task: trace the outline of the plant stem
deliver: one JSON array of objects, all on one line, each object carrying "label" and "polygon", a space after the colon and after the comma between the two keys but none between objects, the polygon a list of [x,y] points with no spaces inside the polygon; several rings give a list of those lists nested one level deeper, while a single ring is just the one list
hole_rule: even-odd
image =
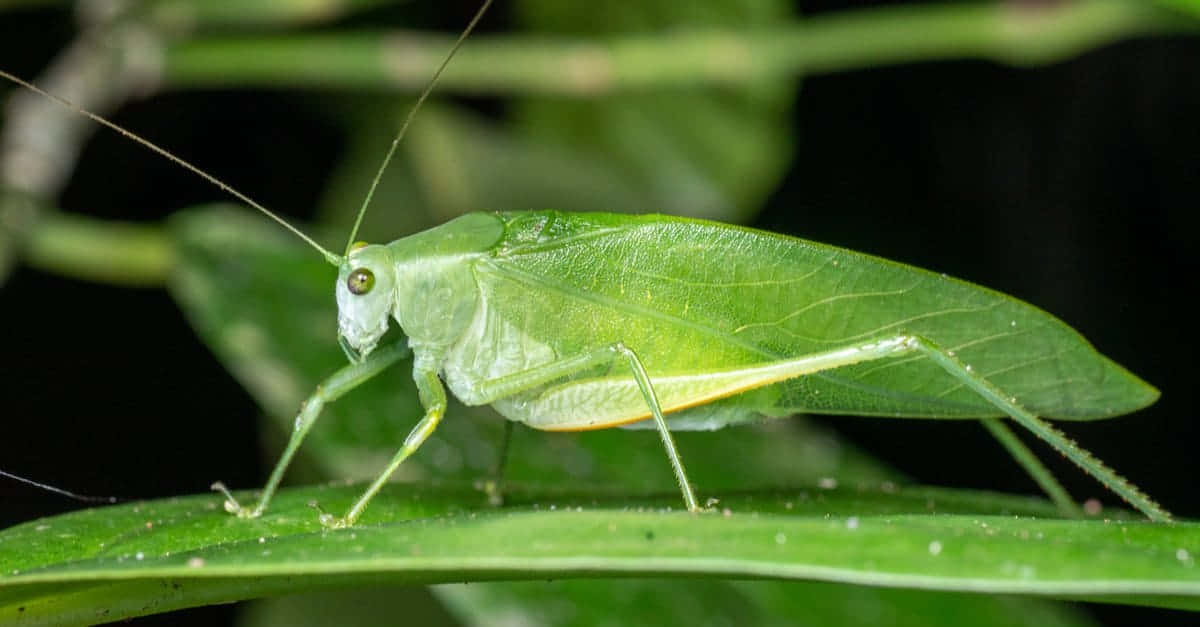
[{"label": "plant stem", "polygon": [[[1022,8],[999,3],[930,5],[846,11],[769,28],[746,30],[691,30],[587,40],[536,38],[530,36],[474,38],[447,70],[439,88],[480,93],[543,93],[589,96],[624,90],[738,84],[773,78],[836,72],[884,65],[943,59],[986,59],[1005,64],[1030,65],[1056,62],[1118,40],[1147,35],[1197,31],[1197,22],[1143,0],[1085,0],[1052,7]],[[163,82],[174,87],[247,85],[338,86],[413,89],[423,86],[450,44],[449,38],[414,34],[357,34],[199,39],[167,45]],[[55,214],[30,221],[22,246],[2,240],[6,248],[22,249],[29,265],[62,274],[123,285],[158,285],[164,282],[172,260],[171,243],[160,228]]]},{"label": "plant stem", "polygon": [[68,215],[59,213],[47,213],[41,217],[24,242],[23,259],[29,266],[62,275],[129,287],[159,286],[165,283],[173,262],[173,248],[162,227]]},{"label": "plant stem", "polygon": [[[1017,65],[1045,64],[1069,58],[1090,49],[1124,39],[1153,34],[1197,31],[1197,22],[1143,0],[1089,0],[1048,7],[1021,8],[1002,3],[958,3],[846,11],[767,28],[736,30],[685,30],[584,40],[529,36],[475,38],[460,53],[441,81],[442,89],[482,93],[549,93],[585,96],[621,90],[742,83],[785,75],[808,75],[919,61],[972,58]],[[167,49],[164,81],[174,87],[253,85],[325,86],[416,89],[425,83],[451,43],[449,38],[407,33],[357,33],[353,34],[195,39]]]}]

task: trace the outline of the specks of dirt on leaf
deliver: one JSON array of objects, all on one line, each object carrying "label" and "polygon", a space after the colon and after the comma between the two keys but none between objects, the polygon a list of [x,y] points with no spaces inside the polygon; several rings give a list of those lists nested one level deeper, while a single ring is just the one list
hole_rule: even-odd
[{"label": "specks of dirt on leaf", "polygon": [[652,541],[655,539],[655,535],[653,531],[651,530],[647,530],[644,535],[644,536],[647,541]]},{"label": "specks of dirt on leaf", "polygon": [[731,518],[732,514],[732,513],[731,509],[727,507],[722,510],[722,516],[725,518]]},{"label": "specks of dirt on leaf", "polygon": [[856,530],[859,526],[859,518],[855,516],[852,516],[846,519],[845,525],[848,530]]},{"label": "specks of dirt on leaf", "polygon": [[838,484],[837,479],[832,477],[823,477],[818,480],[818,487],[822,489],[828,490],[832,490],[837,488]]},{"label": "specks of dirt on leaf", "polygon": [[942,552],[943,548],[943,544],[937,540],[932,540],[928,545],[928,552],[933,556],[937,556]]},{"label": "specks of dirt on leaf", "polygon": [[186,563],[187,567],[196,569],[201,568],[205,566],[205,560],[200,557],[192,557]]}]

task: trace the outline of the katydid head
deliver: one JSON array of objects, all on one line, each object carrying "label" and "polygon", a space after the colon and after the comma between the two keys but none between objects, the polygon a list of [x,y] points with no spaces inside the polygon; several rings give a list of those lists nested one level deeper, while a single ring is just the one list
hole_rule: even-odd
[{"label": "katydid head", "polygon": [[431,93],[450,61],[486,12],[493,0],[485,0],[422,91],[403,122],[369,187],[351,230],[345,255],[341,258],[325,253],[326,259],[334,259],[340,270],[336,286],[339,327],[339,342],[351,361],[358,361],[366,357],[375,347],[388,328],[388,317],[391,311],[396,283],[388,249],[382,246],[361,245],[354,243],[363,218],[382,176],[418,110]]},{"label": "katydid head", "polygon": [[339,339],[352,361],[357,361],[367,356],[375,347],[388,328],[388,321],[395,299],[395,278],[391,255],[386,246],[354,245],[340,265],[335,291],[338,308]]},{"label": "katydid head", "polygon": [[[395,274],[387,247],[348,245],[345,256],[340,256],[319,245],[316,241],[272,211],[196,166],[148,140],[111,122],[103,117],[47,92],[28,82],[0,69],[0,79],[11,81],[60,104],[120,134],[199,176],[275,221],[319,252],[327,262],[339,268],[336,295],[339,312],[339,341],[352,361],[359,361],[372,351],[387,329],[395,294]],[[485,13],[494,0],[485,0],[468,25],[460,35],[410,110],[372,182],[352,227],[349,242],[353,242],[374,192],[397,147],[422,104],[430,94],[450,61]]]}]

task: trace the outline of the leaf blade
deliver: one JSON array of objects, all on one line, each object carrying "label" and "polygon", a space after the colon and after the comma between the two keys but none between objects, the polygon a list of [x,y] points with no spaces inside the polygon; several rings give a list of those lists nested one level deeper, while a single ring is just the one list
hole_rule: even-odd
[{"label": "leaf blade", "polygon": [[109,611],[107,620],[151,611],[293,591],[374,583],[417,583],[609,576],[679,576],[802,579],[908,588],[1073,597],[1200,608],[1200,573],[1191,557],[1200,551],[1200,527],[1193,522],[1165,525],[1116,520],[1065,521],[1030,517],[1047,513],[1049,506],[1039,500],[921,488],[788,490],[724,495],[722,506],[729,510],[696,516],[674,509],[676,494],[630,500],[594,491],[515,490],[512,505],[500,509],[483,506],[484,496],[463,485],[434,488],[393,484],[379,496],[361,526],[341,531],[322,530],[307,502],[315,497],[326,507],[343,507],[358,493],[355,486],[301,488],[282,491],[274,512],[256,520],[239,520],[220,511],[218,496],[198,496],[93,509],[19,525],[0,533],[0,618],[37,610],[68,617],[88,606]]}]

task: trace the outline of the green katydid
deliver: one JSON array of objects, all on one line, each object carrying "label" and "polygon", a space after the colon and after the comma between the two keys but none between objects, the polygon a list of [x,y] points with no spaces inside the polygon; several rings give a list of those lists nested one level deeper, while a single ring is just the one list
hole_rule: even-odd
[{"label": "green katydid", "polygon": [[[490,404],[509,420],[551,431],[627,426],[658,429],[688,510],[700,509],[671,436],[672,429],[709,429],[806,411],[905,417],[980,419],[1064,509],[1074,508],[1069,496],[998,418],[1010,417],[1047,442],[1153,520],[1170,520],[1166,511],[1038,417],[1088,421],[1128,413],[1154,402],[1157,391],[1097,352],[1081,336],[1051,315],[1001,294],[943,276],[850,251],[780,235],[710,222],[669,217],[531,212],[468,215],[386,245],[348,246],[344,256],[329,252],[301,232],[284,223],[337,267],[338,334],[352,363],[330,376],[303,405],[292,435],[257,504],[244,507],[227,493],[226,509],[246,518],[264,513],[293,455],[324,406],[413,352],[413,375],[426,411],[391,462],[343,517],[321,515],[324,525],[353,525],[391,474],[434,431],[446,408],[445,387],[468,405]],[[401,326],[408,342],[376,348],[391,319]],[[233,193],[283,224],[265,208]]]}]

